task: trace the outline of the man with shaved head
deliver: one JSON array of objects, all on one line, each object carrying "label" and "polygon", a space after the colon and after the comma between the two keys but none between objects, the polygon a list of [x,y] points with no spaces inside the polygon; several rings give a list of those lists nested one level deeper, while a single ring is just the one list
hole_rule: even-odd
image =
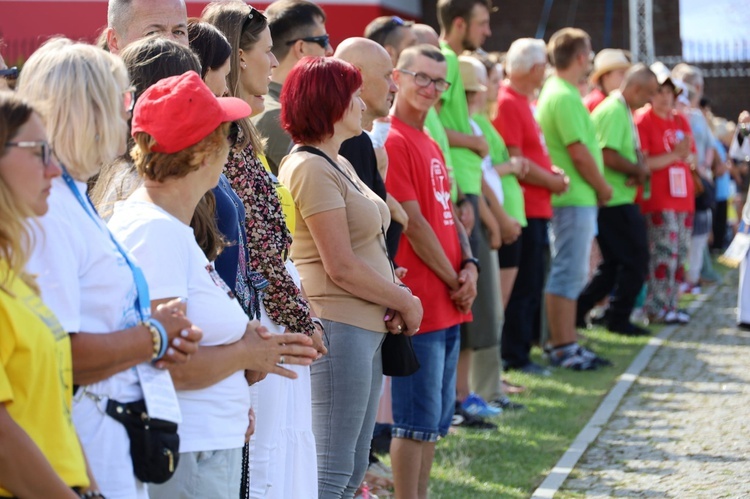
[{"label": "man with shaved head", "polygon": [[439,36],[436,30],[432,26],[425,24],[420,23],[412,25],[411,30],[414,35],[416,40],[416,44],[427,44],[439,47]]},{"label": "man with shaved head", "polygon": [[387,194],[384,182],[387,165],[387,156],[383,148],[385,137],[369,134],[373,129],[373,125],[376,119],[388,116],[397,89],[393,80],[393,65],[390,55],[382,46],[366,38],[354,37],[345,40],[339,44],[334,56],[355,66],[360,70],[363,79],[361,97],[367,107],[362,116],[362,126],[365,132],[344,142],[339,150],[340,154],[349,160],[364,183],[387,202],[394,223],[389,227],[387,238],[389,254],[393,257],[396,251],[401,229],[408,221],[405,213],[399,204]]},{"label": "man with shaved head", "polygon": [[128,45],[142,38],[153,35],[160,35],[171,39],[188,47],[187,20],[187,14],[184,0],[109,0],[108,7],[108,26],[106,30],[107,45],[111,53],[118,54]]},{"label": "man with shaved head", "polygon": [[628,70],[619,91],[612,92],[592,113],[598,141],[603,153],[604,165],[604,178],[613,189],[612,199],[598,211],[598,231],[597,238],[603,258],[592,279],[580,295],[577,302],[577,315],[579,324],[595,304],[615,290],[605,317],[608,330],[627,335],[646,335],[649,331],[630,322],[630,317],[634,304],[648,273],[649,251],[645,221],[635,201],[637,184],[642,184],[650,177],[650,172],[640,151],[631,113],[648,103],[658,90],[658,83],[655,74],[643,64],[637,64]]}]

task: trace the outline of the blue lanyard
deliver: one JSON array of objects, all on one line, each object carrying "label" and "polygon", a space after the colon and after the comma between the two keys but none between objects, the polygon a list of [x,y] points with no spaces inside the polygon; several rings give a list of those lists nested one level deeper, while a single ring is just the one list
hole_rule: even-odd
[{"label": "blue lanyard", "polygon": [[103,222],[96,211],[88,196],[84,198],[64,165],[61,164],[63,179],[78,201],[84,210],[98,227],[107,234],[130,268],[136,287],[135,307],[142,321],[150,317],[150,303],[148,287],[145,277],[141,269],[131,260],[126,252],[106,226],[102,226]]}]

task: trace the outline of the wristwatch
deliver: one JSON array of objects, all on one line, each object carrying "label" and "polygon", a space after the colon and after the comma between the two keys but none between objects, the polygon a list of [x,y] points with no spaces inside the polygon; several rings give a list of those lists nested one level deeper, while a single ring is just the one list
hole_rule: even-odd
[{"label": "wristwatch", "polygon": [[470,263],[474,264],[477,270],[477,274],[481,272],[481,269],[480,264],[478,259],[474,257],[470,257],[463,260],[462,261],[460,267],[462,269],[464,269],[466,265]]}]

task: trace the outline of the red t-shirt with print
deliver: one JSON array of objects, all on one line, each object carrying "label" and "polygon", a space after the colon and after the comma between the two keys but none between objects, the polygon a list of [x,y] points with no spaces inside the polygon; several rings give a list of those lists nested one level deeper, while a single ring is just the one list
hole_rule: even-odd
[{"label": "red t-shirt with print", "polygon": [[[385,145],[389,160],[388,174],[386,178],[386,189],[398,202],[417,201],[422,215],[430,225],[453,268],[458,272],[461,262],[461,251],[452,210],[450,181],[441,151],[436,142],[425,133],[410,126],[393,116],[391,120],[391,126]],[[404,282],[422,302],[424,313],[419,335],[447,328],[471,320],[471,314],[463,315],[455,306],[450,298],[450,289],[415,252],[406,236],[402,234],[395,260],[407,270]]]},{"label": "red t-shirt with print", "polygon": [[[691,213],[695,211],[694,187],[689,165],[684,161],[678,161],[668,166],[652,172],[651,183],[651,195],[649,199],[643,199],[640,187],[636,202],[640,204],[643,213],[667,211],[686,212]],[[635,120],[639,135],[643,153],[647,156],[657,156],[671,152],[676,144],[684,137],[692,137],[691,129],[686,119],[675,111],[666,119],[660,117],[652,110],[651,106],[647,106],[636,113]],[[691,147],[695,151],[694,142]]]},{"label": "red t-shirt with print", "polygon": [[[552,164],[546,147],[541,129],[534,117],[527,97],[515,91],[509,85],[505,84],[500,87],[498,95],[498,112],[493,124],[502,137],[508,147],[516,147],[520,148],[524,156],[548,171],[552,172]],[[548,219],[552,218],[551,193],[545,188],[519,181],[523,191],[527,218],[537,218]]]}]

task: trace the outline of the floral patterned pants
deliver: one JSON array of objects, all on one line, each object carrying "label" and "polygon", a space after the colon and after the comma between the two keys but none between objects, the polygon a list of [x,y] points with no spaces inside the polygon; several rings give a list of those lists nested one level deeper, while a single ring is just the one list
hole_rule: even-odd
[{"label": "floral patterned pants", "polygon": [[650,256],[648,282],[648,292],[644,307],[646,312],[650,315],[657,315],[677,308],[677,303],[680,283],[684,281],[684,267],[688,255],[693,223],[693,214],[684,212],[665,211],[645,214],[648,235]]}]

